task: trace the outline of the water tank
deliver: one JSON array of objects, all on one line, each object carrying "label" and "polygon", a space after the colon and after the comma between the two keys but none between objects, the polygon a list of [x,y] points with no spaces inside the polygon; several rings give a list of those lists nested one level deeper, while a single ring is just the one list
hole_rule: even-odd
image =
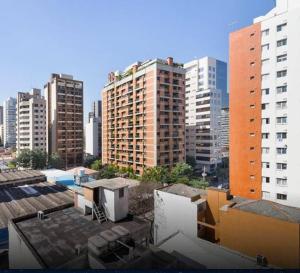
[{"label": "water tank", "polygon": [[85,176],[85,168],[84,170],[83,168],[79,170],[79,177],[81,177]]}]

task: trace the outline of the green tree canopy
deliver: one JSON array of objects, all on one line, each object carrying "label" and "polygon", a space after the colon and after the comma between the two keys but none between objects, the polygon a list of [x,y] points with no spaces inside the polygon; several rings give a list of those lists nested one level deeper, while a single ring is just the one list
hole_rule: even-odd
[{"label": "green tree canopy", "polygon": [[196,166],[196,161],[195,157],[191,156],[186,156],[186,163],[192,167],[193,168],[197,167]]},{"label": "green tree canopy", "polygon": [[187,177],[188,179],[192,176],[193,172],[193,168],[189,165],[187,163],[181,162],[182,163],[177,163],[173,168],[171,172],[171,174],[172,178],[176,181],[179,178],[183,177]]},{"label": "green tree canopy", "polygon": [[49,168],[53,168],[60,169],[64,167],[63,165],[63,161],[57,153],[53,153],[53,154],[49,156],[48,165]]},{"label": "green tree canopy", "polygon": [[17,166],[19,167],[26,168],[30,168],[31,166],[31,151],[29,149],[25,149],[21,151],[18,155],[16,159]]},{"label": "green tree canopy", "polygon": [[44,169],[47,165],[47,153],[39,149],[35,149],[31,151],[31,168],[37,170],[39,170]]},{"label": "green tree canopy", "polygon": [[90,166],[90,168],[96,171],[98,171],[102,168],[102,164],[101,160],[97,160],[93,161],[93,162]]},{"label": "green tree canopy", "polygon": [[154,167],[153,167],[145,169],[141,178],[141,181],[146,182],[156,182],[165,183],[169,183],[171,182],[169,172],[167,168],[162,166],[156,166]]}]

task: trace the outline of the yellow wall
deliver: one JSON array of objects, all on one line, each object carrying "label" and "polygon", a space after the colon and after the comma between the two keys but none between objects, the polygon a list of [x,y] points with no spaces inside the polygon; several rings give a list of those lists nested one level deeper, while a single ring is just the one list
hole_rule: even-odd
[{"label": "yellow wall", "polygon": [[236,250],[250,256],[255,257],[259,254],[265,256],[267,259],[269,264],[278,266],[284,268],[299,268],[299,224],[280,220],[275,218],[268,217],[231,208],[226,211],[220,211],[220,244],[231,249]]}]

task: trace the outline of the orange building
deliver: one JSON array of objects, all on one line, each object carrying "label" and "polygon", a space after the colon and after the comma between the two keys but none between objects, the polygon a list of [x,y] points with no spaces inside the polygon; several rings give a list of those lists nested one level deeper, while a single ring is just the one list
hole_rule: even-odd
[{"label": "orange building", "polygon": [[260,23],[251,26],[230,34],[230,131],[230,187],[231,194],[253,199],[261,199],[261,91],[261,36]]},{"label": "orange building", "polygon": [[102,94],[102,108],[103,112],[102,121],[103,130],[102,159],[103,163],[116,164],[121,167],[132,167],[137,174],[142,174],[144,168],[160,165],[172,166],[177,163],[185,160],[185,70],[181,64],[174,63],[172,58],[168,58],[167,61],[158,59],[146,61],[145,63],[138,62],[127,68],[123,73],[115,72],[109,74],[108,82],[104,88]]},{"label": "orange building", "polygon": [[228,190],[221,190],[214,188],[208,188],[205,195],[200,197],[206,200],[205,210],[199,211],[198,215],[199,237],[218,243],[223,246],[237,251],[254,258],[263,257],[266,264],[283,268],[300,268],[300,209],[279,204],[271,201],[246,199],[238,197],[232,198]]}]

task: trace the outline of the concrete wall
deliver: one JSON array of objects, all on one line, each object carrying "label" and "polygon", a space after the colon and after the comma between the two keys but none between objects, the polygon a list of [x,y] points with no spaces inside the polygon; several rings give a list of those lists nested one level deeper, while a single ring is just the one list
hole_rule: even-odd
[{"label": "concrete wall", "polygon": [[198,227],[197,220],[198,208],[197,204],[192,202],[190,198],[185,197],[161,191],[155,189],[154,194],[154,213],[155,217],[154,222],[154,239],[156,244],[165,239],[179,230],[188,235],[192,237],[198,237]]},{"label": "concrete wall", "polygon": [[25,243],[15,229],[13,225],[9,222],[8,224],[9,236],[9,268],[12,269],[41,269],[43,268],[38,261],[33,255],[31,251]]},{"label": "concrete wall", "polygon": [[270,264],[285,268],[299,268],[299,224],[283,221],[273,218],[259,215],[235,209],[230,208],[226,211],[222,210],[220,214],[220,243],[221,245],[240,252],[250,256],[255,257],[259,254],[265,256]]}]

